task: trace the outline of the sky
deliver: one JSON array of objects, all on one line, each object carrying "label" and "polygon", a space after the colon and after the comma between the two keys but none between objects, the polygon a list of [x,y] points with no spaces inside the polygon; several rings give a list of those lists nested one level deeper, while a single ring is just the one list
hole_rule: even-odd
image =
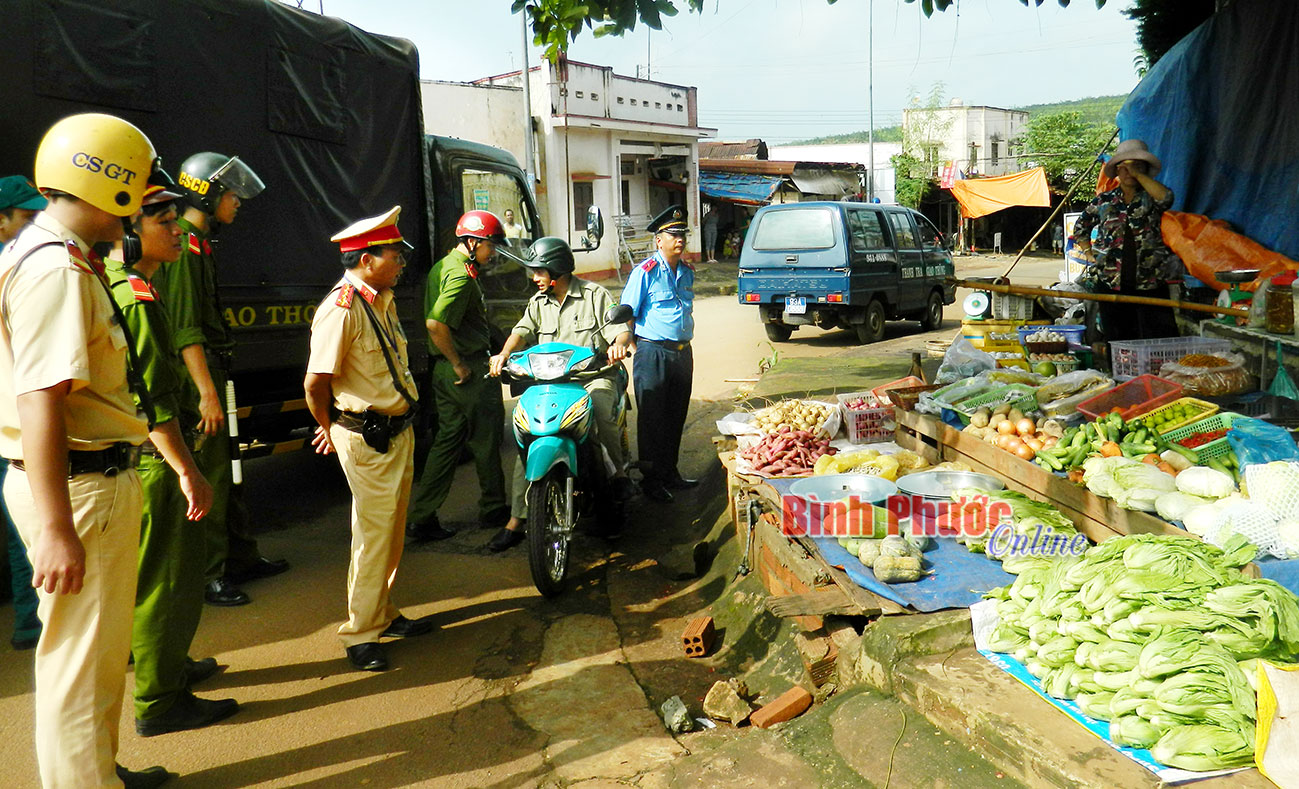
[{"label": "sky", "polygon": [[[648,63],[650,79],[697,87],[700,121],[724,140],[763,139],[770,144],[867,129],[870,112],[869,0],[840,0],[832,6],[821,0],[706,0],[703,14],[682,12],[654,32],[641,25],[625,36],[597,39],[586,29],[570,47],[570,59],[612,67],[618,75],[643,76]],[[1052,0],[1027,8],[1017,0],[959,0],[959,7],[925,19],[918,3],[874,0],[873,102],[875,127],[897,125],[912,96],[928,96],[935,83],[942,83],[944,99],[960,98],[964,103],[1010,107],[1129,92],[1138,81],[1132,61],[1138,52],[1134,23],[1121,14],[1126,0],[1111,0],[1099,11],[1092,0],[1075,0],[1065,9]],[[510,0],[304,0],[304,8],[342,18],[366,31],[409,38],[419,48],[422,79],[465,81],[519,69],[523,47],[520,16],[510,14]],[[539,63],[541,49],[529,45],[529,64]]]}]

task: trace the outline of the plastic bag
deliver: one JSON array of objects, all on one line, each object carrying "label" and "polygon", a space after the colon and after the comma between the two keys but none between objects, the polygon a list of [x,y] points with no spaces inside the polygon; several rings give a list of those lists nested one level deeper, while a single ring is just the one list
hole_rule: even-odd
[{"label": "plastic bag", "polygon": [[935,383],[942,384],[950,383],[973,377],[983,372],[996,369],[996,360],[989,354],[975,348],[969,340],[963,336],[952,343],[946,352],[935,379]]},{"label": "plastic bag", "polygon": [[1092,370],[1079,370],[1057,376],[1038,389],[1037,396],[1038,404],[1043,414],[1049,417],[1066,417],[1076,413],[1078,404],[1113,387],[1114,381],[1102,373]]},{"label": "plastic bag", "polygon": [[[1179,360],[1163,363],[1158,376],[1177,383],[1183,387],[1183,394],[1189,396],[1222,396],[1251,391],[1257,388],[1254,376],[1246,371],[1243,357],[1234,353],[1223,353],[1210,356],[1227,363],[1216,366],[1203,366],[1195,364],[1196,357],[1209,357],[1203,354],[1191,354]],[[1183,364],[1188,361],[1193,363]]]},{"label": "plastic bag", "polygon": [[1250,465],[1289,460],[1299,460],[1299,447],[1287,429],[1260,420],[1246,417],[1237,417],[1232,420],[1231,427],[1227,434],[1228,441],[1237,458],[1239,466],[1243,468]]}]

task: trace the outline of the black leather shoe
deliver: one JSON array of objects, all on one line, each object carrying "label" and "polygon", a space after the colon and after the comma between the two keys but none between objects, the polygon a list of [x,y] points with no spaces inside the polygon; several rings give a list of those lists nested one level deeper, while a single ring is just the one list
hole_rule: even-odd
[{"label": "black leather shoe", "polygon": [[283,573],[290,568],[289,562],[284,559],[271,560],[263,556],[259,556],[249,564],[238,565],[234,570],[227,569],[225,577],[231,584],[242,585],[252,581],[270,577]]},{"label": "black leather shoe", "polygon": [[486,529],[494,529],[503,528],[509,520],[511,515],[509,506],[502,506],[485,513],[480,519],[480,527]]},{"label": "black leather shoe", "polygon": [[189,693],[183,693],[169,710],[158,717],[147,719],[136,718],[135,724],[137,733],[143,737],[150,737],[173,732],[202,728],[225,719],[236,713],[240,707],[234,699],[207,700],[199,698]]},{"label": "black leather shoe", "polygon": [[184,669],[188,687],[210,678],[218,672],[221,667],[213,657],[209,657],[196,661],[187,657]]},{"label": "black leather shoe", "polygon": [[223,577],[207,583],[204,596],[206,603],[210,605],[229,607],[245,605],[251,603],[251,598],[227,579]]},{"label": "black leather shoe", "polygon": [[406,527],[406,535],[414,544],[419,544],[446,539],[454,536],[455,532],[443,528],[436,516],[431,520],[424,523],[408,523]]},{"label": "black leather shoe", "polygon": [[487,545],[492,552],[502,552],[524,541],[526,537],[526,532],[524,529],[512,530],[502,527]]},{"label": "black leather shoe", "polygon": [[656,482],[641,482],[641,490],[644,496],[653,500],[664,503],[671,503],[674,499],[672,494],[663,484]]},{"label": "black leather shoe", "polygon": [[174,777],[178,777],[176,773],[172,773],[160,766],[155,766],[138,771],[131,771],[119,764],[115,765],[117,778],[122,781],[126,789],[154,789],[161,786]]},{"label": "black leather shoe", "polygon": [[347,657],[354,668],[363,671],[386,671],[389,667],[384,649],[376,641],[352,646],[346,648]]},{"label": "black leather shoe", "polygon": [[678,476],[667,481],[666,486],[672,490],[685,490],[696,487],[699,483],[699,479],[689,479]]},{"label": "black leather shoe", "polygon": [[404,638],[418,636],[431,632],[436,628],[432,617],[423,617],[412,620],[402,615],[398,615],[380,635],[380,637],[395,638]]}]

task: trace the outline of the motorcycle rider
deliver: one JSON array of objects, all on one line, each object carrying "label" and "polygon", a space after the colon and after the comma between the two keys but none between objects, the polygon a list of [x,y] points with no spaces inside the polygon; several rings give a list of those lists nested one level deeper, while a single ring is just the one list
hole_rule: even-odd
[{"label": "motorcycle rider", "polygon": [[[491,376],[499,376],[512,353],[535,344],[555,342],[591,347],[598,353],[606,353],[610,365],[627,358],[632,335],[628,324],[612,324],[601,328],[606,312],[617,303],[606,289],[595,283],[573,276],[575,257],[568,243],[557,237],[542,237],[530,246],[523,261],[537,288],[500,352],[489,360]],[[621,501],[629,494],[626,453],[616,411],[620,386],[625,389],[626,378],[615,374],[585,383],[593,405],[597,438],[613,467],[614,496]],[[523,461],[515,462],[511,498],[511,519],[492,539],[488,546],[495,552],[506,550],[522,541],[525,534],[523,526],[527,516],[526,499],[527,484]]]}]

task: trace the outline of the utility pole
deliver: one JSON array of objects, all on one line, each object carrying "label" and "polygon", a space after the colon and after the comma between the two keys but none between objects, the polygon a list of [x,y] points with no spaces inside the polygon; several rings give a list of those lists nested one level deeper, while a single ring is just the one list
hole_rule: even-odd
[{"label": "utility pole", "polygon": [[534,166],[533,147],[533,134],[530,95],[530,77],[528,52],[529,40],[526,14],[520,14],[522,38],[522,94],[524,109],[524,167],[527,184],[535,199],[535,189],[536,175]]},{"label": "utility pole", "polygon": [[647,26],[647,58],[645,70],[645,79],[648,80],[651,78],[651,53],[652,33],[652,29]]},{"label": "utility pole", "polygon": [[873,202],[875,195],[875,165],[873,132],[874,128],[873,115],[873,0],[869,0],[868,9],[868,149],[867,201]]}]

